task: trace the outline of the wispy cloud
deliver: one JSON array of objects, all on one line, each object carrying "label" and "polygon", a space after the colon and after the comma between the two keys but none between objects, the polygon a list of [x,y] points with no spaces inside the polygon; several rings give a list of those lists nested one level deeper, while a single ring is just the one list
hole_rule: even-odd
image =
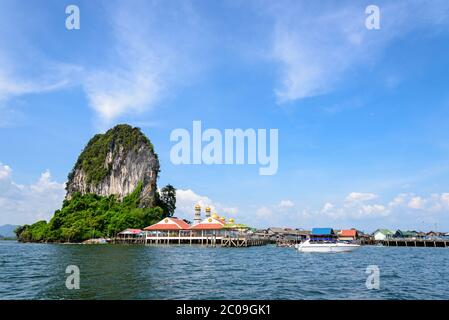
[{"label": "wispy cloud", "polygon": [[390,212],[388,206],[373,202],[380,197],[375,193],[358,192],[350,192],[345,198],[342,204],[338,205],[330,202],[325,203],[318,214],[323,215],[333,219],[361,219],[383,217],[389,216]]},{"label": "wispy cloud", "polygon": [[279,207],[284,208],[290,208],[295,206],[296,205],[292,202],[294,201],[288,200],[281,200],[279,204]]},{"label": "wispy cloud", "polygon": [[[24,115],[15,106],[16,104],[11,102],[13,99],[23,97],[32,94],[40,94],[60,90],[74,85],[79,82],[82,68],[77,66],[63,63],[53,62],[40,58],[29,60],[25,58],[20,62],[15,59],[5,58],[1,48],[0,49],[0,128],[15,126]],[[24,72],[20,70],[27,66],[34,72]]]},{"label": "wispy cloud", "polygon": [[364,201],[373,200],[378,198],[378,195],[373,193],[353,192],[352,192],[346,197],[345,202],[350,203]]},{"label": "wispy cloud", "polygon": [[[33,36],[24,32],[23,25],[8,18],[6,12],[24,10],[21,4],[8,3],[4,11],[0,10],[1,25],[9,28],[0,30],[0,37],[5,41],[0,44],[0,102],[30,94],[39,94],[63,89],[73,85],[81,86],[87,97],[88,102],[100,120],[101,125],[108,125],[122,115],[137,114],[151,109],[164,98],[168,97],[174,93],[173,88],[192,84],[192,76],[204,67],[205,61],[202,49],[206,44],[206,31],[190,2],[176,3],[169,3],[165,1],[146,1],[136,0],[131,4],[118,1],[100,3],[104,19],[110,23],[105,33],[98,33],[104,46],[110,46],[107,55],[98,60],[94,56],[84,61],[67,55],[69,59],[77,62],[72,64],[56,60],[39,49],[39,44],[34,43]],[[38,26],[45,26],[43,16],[38,16],[42,20]]]},{"label": "wispy cloud", "polygon": [[0,59],[0,101],[14,97],[29,94],[43,93],[56,90],[67,87],[69,85],[73,84],[72,80],[80,70],[80,68],[75,66],[61,63],[49,63],[41,60],[38,62],[40,71],[35,71],[40,75],[24,75],[20,73],[14,61],[9,60],[7,61]]},{"label": "wispy cloud", "polygon": [[192,52],[201,46],[198,42],[201,32],[195,12],[188,2],[181,4],[170,4],[164,1],[147,2],[143,1],[136,1],[131,5],[118,4],[109,13],[112,18],[111,22],[115,44],[111,48],[110,62],[108,66],[92,70],[88,73],[84,86],[90,106],[96,111],[102,121],[107,123],[122,115],[142,112],[151,109],[164,97],[173,93],[172,87],[188,84],[187,75],[195,69],[195,65]]},{"label": "wispy cloud", "polygon": [[272,51],[274,59],[279,63],[281,76],[279,85],[275,92],[280,103],[311,97],[331,92],[340,84],[349,71],[362,64],[372,65],[391,41],[412,30],[425,26],[433,26],[438,25],[447,27],[448,23],[449,4],[445,1],[428,1],[424,0],[401,2],[388,2],[382,1],[378,2],[381,12],[381,29],[374,31],[365,29],[365,7],[362,3],[350,1],[328,1],[317,3],[313,3],[309,1],[292,1],[286,0],[269,5],[267,12],[274,18],[274,26]]},{"label": "wispy cloud", "polygon": [[[9,1],[5,1],[0,4],[0,46],[0,127],[4,127],[9,126],[15,122],[15,118],[21,113],[14,110],[14,104],[9,102],[16,98],[34,94],[39,94],[51,92],[63,89],[80,83],[81,76],[83,68],[77,65],[65,62],[61,60],[50,58],[35,42],[34,36],[35,22],[29,21],[24,23],[17,17],[24,17],[19,14],[26,11],[22,3]],[[45,25],[42,21],[41,25]]]}]

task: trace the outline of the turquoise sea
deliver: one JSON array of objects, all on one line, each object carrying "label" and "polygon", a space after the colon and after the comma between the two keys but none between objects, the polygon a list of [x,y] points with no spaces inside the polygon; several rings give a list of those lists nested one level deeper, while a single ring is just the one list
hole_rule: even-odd
[{"label": "turquoise sea", "polygon": [[[352,253],[327,254],[303,254],[293,249],[270,246],[243,248],[211,248],[196,246],[89,245],[23,244],[12,241],[0,241],[0,299],[449,299],[449,249],[440,248],[371,247],[367,245]],[[68,290],[65,285],[67,275],[65,271],[68,265],[77,265],[80,271],[80,290]],[[365,283],[368,276],[365,269],[370,265],[378,265],[380,272],[380,288],[368,290]]]}]

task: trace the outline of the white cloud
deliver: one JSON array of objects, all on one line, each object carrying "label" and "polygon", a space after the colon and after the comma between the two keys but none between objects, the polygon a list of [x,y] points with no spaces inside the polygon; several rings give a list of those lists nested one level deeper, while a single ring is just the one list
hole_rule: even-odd
[{"label": "white cloud", "polygon": [[0,164],[0,180],[8,178],[10,176],[12,171],[10,167],[1,163]]},{"label": "white cloud", "polygon": [[334,207],[330,209],[325,211],[320,211],[327,216],[333,219],[353,219],[358,220],[370,218],[374,218],[385,217],[389,215],[390,211],[386,206],[379,204],[368,205],[360,203],[351,207],[346,206],[340,207]]},{"label": "white cloud", "polygon": [[194,217],[194,207],[197,203],[201,206],[202,210],[202,216],[204,217],[205,212],[204,211],[208,205],[211,209],[212,213],[216,213],[221,216],[230,217],[234,217],[238,215],[239,211],[238,207],[231,207],[212,200],[209,197],[197,194],[193,190],[189,189],[184,190],[182,189],[177,189],[176,194],[176,210],[175,215],[179,217],[187,219],[192,221]]},{"label": "white cloud", "polygon": [[65,185],[51,180],[51,174],[49,170],[46,170],[46,171],[42,173],[39,180],[34,184],[30,185],[30,189],[34,192],[39,193],[44,193],[54,191],[59,191],[64,189]]},{"label": "white cloud", "polygon": [[322,213],[326,213],[331,212],[331,211],[334,207],[334,205],[332,203],[328,202],[326,203],[325,203],[321,211]]},{"label": "white cloud", "polygon": [[[369,193],[358,193],[354,192],[347,196],[339,206],[329,203],[325,204],[319,213],[337,220],[353,219],[358,220],[380,218],[390,218],[397,223],[401,224],[405,223],[414,223],[422,226],[423,222],[437,221],[441,219],[442,215],[449,213],[449,193],[435,193],[428,196],[421,196],[409,193],[400,193],[391,200],[382,203],[377,195]],[[372,201],[376,199],[376,203],[367,203],[367,201]]]},{"label": "white cloud", "polygon": [[139,112],[143,111],[145,107],[153,104],[156,100],[160,91],[160,87],[155,76],[152,75],[148,68],[142,67],[134,70],[103,72],[101,71],[90,75],[87,79],[85,86],[90,105],[100,116],[103,120],[108,121],[112,120],[121,115],[128,112]]},{"label": "white cloud", "polygon": [[401,194],[397,196],[395,201],[390,202],[390,207],[397,207],[407,209],[419,210],[429,215],[436,213],[446,213],[449,209],[449,193],[433,193],[426,197],[413,194]]},{"label": "white cloud", "polygon": [[361,210],[362,216],[384,216],[388,216],[390,212],[389,211],[386,206],[379,204],[376,204],[372,205],[363,205]]},{"label": "white cloud", "polygon": [[193,190],[189,189],[186,190],[178,189],[176,191],[176,214],[180,216],[189,217],[193,217],[194,211],[194,206],[198,203],[203,209],[207,206],[212,204],[212,200],[206,196],[202,196],[195,193]]},{"label": "white cloud", "polygon": [[417,197],[413,197],[408,203],[408,208],[415,209],[423,209],[425,205],[425,200],[418,196]]},{"label": "white cloud", "polygon": [[302,209],[297,207],[293,201],[289,200],[281,200],[279,203],[271,205],[266,205],[258,207],[253,211],[255,211],[253,217],[249,216],[248,215],[247,220],[253,224],[261,227],[274,226],[293,227],[298,226],[303,223],[310,218],[310,212],[306,209]]},{"label": "white cloud", "polygon": [[349,203],[355,202],[358,201],[362,202],[365,201],[373,200],[378,198],[378,195],[371,193],[352,192],[346,197],[345,201]]},{"label": "white cloud", "polygon": [[294,207],[294,203],[290,200],[281,200],[279,204],[279,207],[284,208],[290,208]]},{"label": "white cloud", "polygon": [[367,204],[366,202],[375,200],[380,197],[376,194],[372,193],[352,192],[345,197],[342,205],[338,206],[328,202],[324,205],[320,212],[322,214],[334,219],[361,219],[377,217],[383,217],[388,216],[390,212],[387,207],[381,204]]},{"label": "white cloud", "polygon": [[449,193],[443,193],[441,194],[432,194],[426,202],[428,205],[429,210],[433,212],[444,212],[449,211]]},{"label": "white cloud", "polygon": [[269,208],[265,206],[258,208],[256,212],[256,216],[259,220],[260,219],[264,220],[272,218],[273,214],[272,209]]},{"label": "white cloud", "polygon": [[[316,226],[332,226],[336,228],[349,228],[354,227],[362,229],[367,228],[374,230],[380,227],[401,228],[420,228],[429,229],[437,220],[442,228],[443,224],[441,218],[449,212],[449,193],[437,193],[426,196],[420,196],[408,193],[401,193],[389,199],[382,199],[378,194],[362,192],[352,192],[338,201],[328,201],[318,208],[300,207],[291,200],[284,199],[273,204],[266,204],[237,210],[236,219],[252,226],[264,228],[274,226],[297,228],[310,228]],[[176,215],[192,220],[194,212],[194,204],[199,203],[203,209],[208,205],[220,213],[227,207],[215,202],[207,196],[197,194],[188,188],[187,190],[177,190],[177,209]],[[412,210],[409,206],[410,202],[420,203],[420,210]]]},{"label": "white cloud", "polygon": [[12,180],[12,171],[7,165],[0,165],[0,172],[7,172],[7,175],[1,175],[0,184],[0,224],[28,224],[36,222],[38,220],[47,220],[51,218],[55,210],[61,207],[63,199],[65,195],[65,184],[56,182],[51,179],[50,171],[46,171],[42,173],[38,181],[28,185],[18,184]]},{"label": "white cloud", "polygon": [[407,196],[407,194],[403,193],[398,195],[393,199],[393,200],[389,202],[388,206],[391,207],[397,207],[402,205],[406,202]]},{"label": "white cloud", "polygon": [[[356,227],[362,229],[367,227],[373,230],[379,227],[402,228],[428,228],[438,220],[441,227],[443,225],[441,217],[449,212],[449,193],[432,194],[428,196],[418,196],[413,194],[401,193],[390,199],[383,200],[379,195],[373,193],[353,192],[338,201],[326,202],[318,208],[300,207],[291,200],[282,200],[274,204],[266,204],[252,207],[239,211],[236,216],[238,220],[253,226],[262,228],[274,226],[297,228],[310,228],[316,226],[332,226],[338,228],[344,228]],[[207,196],[199,195],[190,189],[177,191],[177,215],[192,220],[194,204],[199,203],[203,208],[208,205],[218,209],[219,213],[224,212],[222,208],[229,208],[213,201]],[[409,205],[411,201],[420,203],[420,210],[410,210]]]},{"label": "white cloud", "polygon": [[440,195],[440,200],[444,207],[449,207],[449,193],[444,193]]}]

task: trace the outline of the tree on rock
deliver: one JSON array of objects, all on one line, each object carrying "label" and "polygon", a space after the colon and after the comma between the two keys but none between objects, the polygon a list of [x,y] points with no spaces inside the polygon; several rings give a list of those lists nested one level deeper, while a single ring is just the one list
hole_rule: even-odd
[{"label": "tree on rock", "polygon": [[160,190],[159,195],[159,203],[158,205],[163,209],[166,216],[173,216],[174,213],[176,208],[176,190],[172,185],[168,184]]}]

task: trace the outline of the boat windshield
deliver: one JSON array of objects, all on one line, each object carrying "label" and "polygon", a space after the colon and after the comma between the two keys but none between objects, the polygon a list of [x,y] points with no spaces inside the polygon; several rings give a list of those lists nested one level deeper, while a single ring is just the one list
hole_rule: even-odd
[{"label": "boat windshield", "polygon": [[334,238],[330,237],[321,237],[317,238],[310,238],[310,242],[313,243],[335,243],[338,241]]}]

